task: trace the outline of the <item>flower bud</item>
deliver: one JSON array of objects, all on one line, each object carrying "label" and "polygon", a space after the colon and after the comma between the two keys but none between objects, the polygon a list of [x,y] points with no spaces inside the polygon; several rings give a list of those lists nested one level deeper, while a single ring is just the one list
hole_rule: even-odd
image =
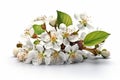
[{"label": "flower bud", "polygon": [[16,58],[19,51],[21,48],[14,48],[13,50],[13,54]]},{"label": "flower bud", "polygon": [[17,56],[18,60],[21,61],[25,61],[25,60],[27,57],[28,52],[26,51],[20,51]]},{"label": "flower bud", "polygon": [[108,58],[110,56],[110,52],[104,49],[101,51],[101,55],[105,58]]},{"label": "flower bud", "polygon": [[52,16],[51,15],[49,22],[50,25],[54,27],[56,26],[56,18]]}]

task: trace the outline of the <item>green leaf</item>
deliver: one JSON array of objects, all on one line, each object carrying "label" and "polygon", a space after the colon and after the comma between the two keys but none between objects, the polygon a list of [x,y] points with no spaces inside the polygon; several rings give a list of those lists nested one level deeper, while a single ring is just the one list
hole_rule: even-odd
[{"label": "green leaf", "polygon": [[63,12],[59,11],[57,11],[57,22],[58,26],[62,23],[66,24],[66,26],[68,26],[72,24],[72,20],[70,16],[67,14]]},{"label": "green leaf", "polygon": [[39,35],[45,31],[45,30],[42,29],[41,25],[34,24],[33,27],[35,34]]},{"label": "green leaf", "polygon": [[93,46],[99,44],[105,40],[110,34],[106,32],[102,31],[94,31],[92,32],[87,35],[86,36],[84,40],[84,45],[89,46]]},{"label": "green leaf", "polygon": [[39,41],[38,39],[34,41],[35,46],[36,45],[40,43],[40,39]]}]

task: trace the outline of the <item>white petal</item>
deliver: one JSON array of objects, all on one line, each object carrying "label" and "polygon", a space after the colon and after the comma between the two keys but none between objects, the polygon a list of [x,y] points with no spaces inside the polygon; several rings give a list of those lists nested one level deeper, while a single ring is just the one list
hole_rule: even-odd
[{"label": "white petal", "polygon": [[76,59],[79,63],[79,61],[83,61],[83,58],[81,54],[76,54]]},{"label": "white petal", "polygon": [[70,43],[66,37],[63,41],[63,44],[66,45],[70,45]]},{"label": "white petal", "polygon": [[49,57],[45,57],[45,64],[48,65],[50,64],[51,60],[51,58]]},{"label": "white petal", "polygon": [[33,37],[34,32],[33,28],[32,29],[31,28],[29,32],[31,37],[32,35]]},{"label": "white petal", "polygon": [[84,32],[82,32],[80,38],[82,40],[84,40],[86,33]]},{"label": "white petal", "polygon": [[64,61],[68,61],[67,60],[69,56],[68,57],[67,53],[61,52],[59,54]]},{"label": "white petal", "polygon": [[27,58],[24,63],[28,64],[31,63],[32,59],[31,58]]},{"label": "white petal", "polygon": [[61,46],[56,43],[53,44],[53,49],[57,51],[60,51],[61,47]]},{"label": "white petal", "polygon": [[34,24],[38,24],[39,25],[44,24],[44,21],[36,21],[32,23]]},{"label": "white petal", "polygon": [[69,45],[68,44],[65,48],[66,53],[67,52],[70,52],[72,47]]},{"label": "white petal", "polygon": [[78,41],[79,40],[79,36],[77,35],[72,35],[68,37],[69,41],[74,42]]},{"label": "white petal", "polygon": [[50,57],[54,50],[50,49],[46,49],[48,50],[45,50],[44,54],[48,57]]},{"label": "white petal", "polygon": [[82,55],[86,58],[87,58],[87,54],[89,54],[84,50],[78,50],[75,52]]},{"label": "white petal", "polygon": [[83,30],[86,28],[82,25],[80,24],[77,25],[78,29]]},{"label": "white petal", "polygon": [[34,58],[36,56],[38,52],[34,50],[33,50],[29,52],[27,58]]},{"label": "white petal", "polygon": [[44,49],[42,45],[36,45],[36,49],[40,52],[43,52],[44,50]]},{"label": "white petal", "polygon": [[78,14],[74,14],[74,16],[76,20],[80,20],[80,15]]},{"label": "white petal", "polygon": [[76,44],[72,46],[72,52],[76,52],[79,48],[77,44]]},{"label": "white petal", "polygon": [[20,48],[16,48],[13,50],[13,54],[16,58],[19,51]]},{"label": "white petal", "polygon": [[42,59],[41,59],[35,58],[37,59],[32,59],[32,64],[34,65],[38,65],[42,64]]},{"label": "white petal", "polygon": [[49,21],[50,25],[55,26],[56,22],[56,17],[51,16],[50,18],[49,16]]},{"label": "white petal", "polygon": [[58,35],[57,40],[57,44],[61,45],[63,42],[63,37],[59,35],[61,35],[62,34]]},{"label": "white petal", "polygon": [[97,57],[93,55],[94,54],[88,53],[87,56],[88,59],[95,59]]},{"label": "white petal", "polygon": [[78,54],[82,54],[80,55],[84,54],[83,51],[79,50],[76,50],[77,55]]},{"label": "white petal", "polygon": [[27,60],[26,58],[25,63],[30,63],[32,60],[33,59],[36,57],[37,53],[36,51],[31,51],[28,53]]},{"label": "white petal", "polygon": [[76,31],[77,31],[77,27],[76,29],[73,25],[69,25],[71,26],[67,27],[67,33],[71,34]]},{"label": "white petal", "polygon": [[92,29],[94,29],[94,27],[89,24],[87,24],[86,27],[91,30]]},{"label": "white petal", "polygon": [[80,18],[83,19],[85,19],[85,21],[88,17],[86,14],[82,13],[81,15],[80,13]]},{"label": "white petal", "polygon": [[32,47],[33,47],[33,45],[30,39],[28,38],[26,41],[26,45]]},{"label": "white petal", "polygon": [[50,41],[50,37],[49,37],[48,33],[45,32],[40,35],[40,39],[45,42],[49,42]]},{"label": "white petal", "polygon": [[49,42],[47,43],[43,46],[47,49],[53,48],[53,43]]},{"label": "white petal", "polygon": [[62,23],[59,25],[59,27],[62,31],[66,31],[66,25]]},{"label": "white petal", "polygon": [[36,58],[37,54],[37,53],[38,52],[33,50],[29,52],[26,60],[25,63],[29,63],[33,60],[32,59]]}]

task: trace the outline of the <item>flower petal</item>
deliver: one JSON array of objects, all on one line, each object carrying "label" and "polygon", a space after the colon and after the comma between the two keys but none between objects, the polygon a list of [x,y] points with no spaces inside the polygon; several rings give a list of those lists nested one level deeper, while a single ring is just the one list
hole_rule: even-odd
[{"label": "flower petal", "polygon": [[53,44],[50,42],[47,43],[43,46],[47,49],[53,48]]},{"label": "flower petal", "polygon": [[65,32],[67,28],[65,24],[61,23],[59,27],[61,31]]},{"label": "flower petal", "polygon": [[77,54],[76,52],[76,61],[79,62],[83,61],[83,58],[81,54]]},{"label": "flower petal", "polygon": [[65,48],[66,53],[67,52],[70,52],[72,47],[69,45],[68,44]]},{"label": "flower petal", "polygon": [[68,61],[67,60],[69,56],[68,57],[67,53],[61,52],[59,54],[64,61]]},{"label": "flower petal", "polygon": [[45,32],[40,35],[40,39],[45,42],[49,42],[50,40],[50,38],[47,32]]},{"label": "flower petal", "polygon": [[57,44],[60,45],[63,43],[63,38],[60,33],[57,37]]},{"label": "flower petal", "polygon": [[38,52],[33,50],[29,52],[26,60],[25,59],[25,63],[29,63],[33,60],[32,59],[36,58]]},{"label": "flower petal", "polygon": [[56,43],[53,44],[53,49],[57,51],[60,51],[61,47],[61,46]]},{"label": "flower petal", "polygon": [[70,43],[66,37],[63,41],[63,44],[66,45],[70,45]]},{"label": "flower petal", "polygon": [[44,50],[44,49],[42,45],[36,45],[36,49],[40,52],[43,52]]},{"label": "flower petal", "polygon": [[84,40],[84,39],[86,35],[85,31],[84,33],[83,31],[80,36],[80,39],[83,40]]},{"label": "flower petal", "polygon": [[91,30],[92,29],[94,29],[94,27],[89,24],[87,24],[86,27]]},{"label": "flower petal", "polygon": [[36,59],[32,59],[32,64],[34,65],[38,65],[42,63],[42,59],[40,60],[39,61],[36,57]]},{"label": "flower petal", "polygon": [[72,52],[76,52],[79,48],[77,44],[76,44],[72,46]]},{"label": "flower petal", "polygon": [[48,65],[50,64],[51,60],[51,58],[49,57],[45,57],[45,64]]},{"label": "flower petal", "polygon": [[48,50],[45,50],[44,55],[47,55],[45,56],[50,57],[54,50],[50,49],[46,49]]},{"label": "flower petal", "polygon": [[79,36],[77,35],[72,35],[68,37],[69,41],[74,42],[78,41],[79,40]]},{"label": "flower petal", "polygon": [[80,19],[80,15],[78,14],[74,14],[74,18],[79,21]]},{"label": "flower petal", "polygon": [[78,29],[83,30],[85,30],[85,27],[83,25],[79,24],[77,25]]}]

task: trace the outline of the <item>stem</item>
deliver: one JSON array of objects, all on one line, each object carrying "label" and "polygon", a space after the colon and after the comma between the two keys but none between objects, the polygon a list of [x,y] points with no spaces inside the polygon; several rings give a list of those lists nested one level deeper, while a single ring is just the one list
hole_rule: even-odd
[{"label": "stem", "polygon": [[89,48],[84,45],[83,40],[81,40],[75,43],[79,44],[78,45],[80,50],[86,50],[94,54],[95,55],[97,55],[99,52],[100,51],[96,49],[98,48]]},{"label": "stem", "polygon": [[91,48],[83,47],[83,50],[85,50],[89,51],[95,55],[96,55],[100,52],[96,49],[94,48]]}]

